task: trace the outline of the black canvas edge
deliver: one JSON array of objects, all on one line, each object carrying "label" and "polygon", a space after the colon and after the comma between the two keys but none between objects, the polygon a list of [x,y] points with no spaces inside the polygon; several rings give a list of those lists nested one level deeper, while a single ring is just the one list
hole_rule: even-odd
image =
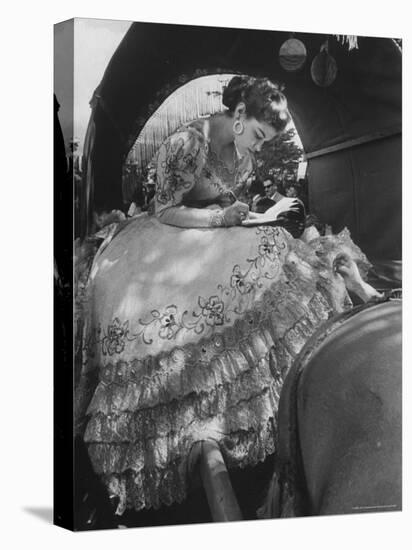
[{"label": "black canvas edge", "polygon": [[[53,172],[54,182],[54,246],[54,370],[53,374],[54,436],[53,462],[54,466],[53,479],[53,524],[71,530],[75,530],[74,519],[74,428],[73,331],[73,259],[74,225],[73,213],[74,195],[73,174],[68,174],[65,145],[59,119],[59,100],[57,90],[65,86],[65,97],[71,97],[70,105],[64,107],[70,109],[72,127],[73,125],[74,35],[74,19],[54,25],[54,63],[58,62],[55,54],[64,52],[64,72],[66,76],[63,82],[57,82],[58,73],[54,70],[54,168]],[[63,41],[58,31],[63,30],[63,25],[67,30]],[[63,56],[59,55],[59,64]]]}]

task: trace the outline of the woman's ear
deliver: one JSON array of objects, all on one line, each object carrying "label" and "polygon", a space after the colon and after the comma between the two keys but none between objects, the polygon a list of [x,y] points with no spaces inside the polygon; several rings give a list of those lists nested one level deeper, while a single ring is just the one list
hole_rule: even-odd
[{"label": "woman's ear", "polygon": [[234,118],[237,119],[246,117],[246,106],[244,102],[239,102],[236,107],[234,113]]}]

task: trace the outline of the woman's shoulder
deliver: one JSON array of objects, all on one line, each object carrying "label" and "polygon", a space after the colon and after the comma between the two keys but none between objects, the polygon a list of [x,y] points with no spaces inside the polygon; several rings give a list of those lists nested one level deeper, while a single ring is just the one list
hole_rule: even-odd
[{"label": "woman's shoulder", "polygon": [[186,148],[197,148],[208,149],[208,125],[206,120],[196,120],[179,127],[170,137],[171,143],[180,144]]},{"label": "woman's shoulder", "polygon": [[173,161],[174,168],[187,168],[187,164],[199,168],[204,165],[207,157],[208,146],[206,137],[200,126],[194,123],[190,123],[181,127],[168,137],[163,144],[163,146],[159,151],[158,158],[159,162],[167,158],[169,163]]}]

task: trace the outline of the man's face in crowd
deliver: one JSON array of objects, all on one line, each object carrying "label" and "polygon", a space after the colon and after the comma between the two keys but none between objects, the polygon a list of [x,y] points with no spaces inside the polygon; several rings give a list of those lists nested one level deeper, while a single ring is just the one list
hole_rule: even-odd
[{"label": "man's face in crowd", "polygon": [[277,185],[276,183],[271,181],[272,180],[265,180],[263,183],[265,190],[265,195],[269,197],[273,195],[277,190]]}]

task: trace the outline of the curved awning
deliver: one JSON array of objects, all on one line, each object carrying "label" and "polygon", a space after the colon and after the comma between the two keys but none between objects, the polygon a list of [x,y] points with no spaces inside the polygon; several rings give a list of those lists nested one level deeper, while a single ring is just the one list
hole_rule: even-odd
[{"label": "curved awning", "polygon": [[100,210],[122,207],[120,166],[146,121],[170,93],[189,80],[206,74],[237,73],[265,76],[284,83],[291,112],[309,162],[308,171],[311,207],[324,220],[338,229],[344,225],[349,226],[355,239],[373,257],[400,257],[401,223],[401,187],[402,61],[399,46],[392,39],[358,37],[359,48],[349,51],[347,46],[330,37],[329,52],[336,60],[338,71],[334,84],[324,88],[315,84],[311,76],[311,63],[325,42],[327,35],[296,33],[295,37],[304,42],[307,50],[307,60],[303,68],[295,73],[287,72],[280,66],[278,54],[280,47],[291,35],[285,32],[188,26],[146,23],[135,23],[130,28],[112,58],[94,98],[94,106],[85,147],[89,162],[88,207]]}]

